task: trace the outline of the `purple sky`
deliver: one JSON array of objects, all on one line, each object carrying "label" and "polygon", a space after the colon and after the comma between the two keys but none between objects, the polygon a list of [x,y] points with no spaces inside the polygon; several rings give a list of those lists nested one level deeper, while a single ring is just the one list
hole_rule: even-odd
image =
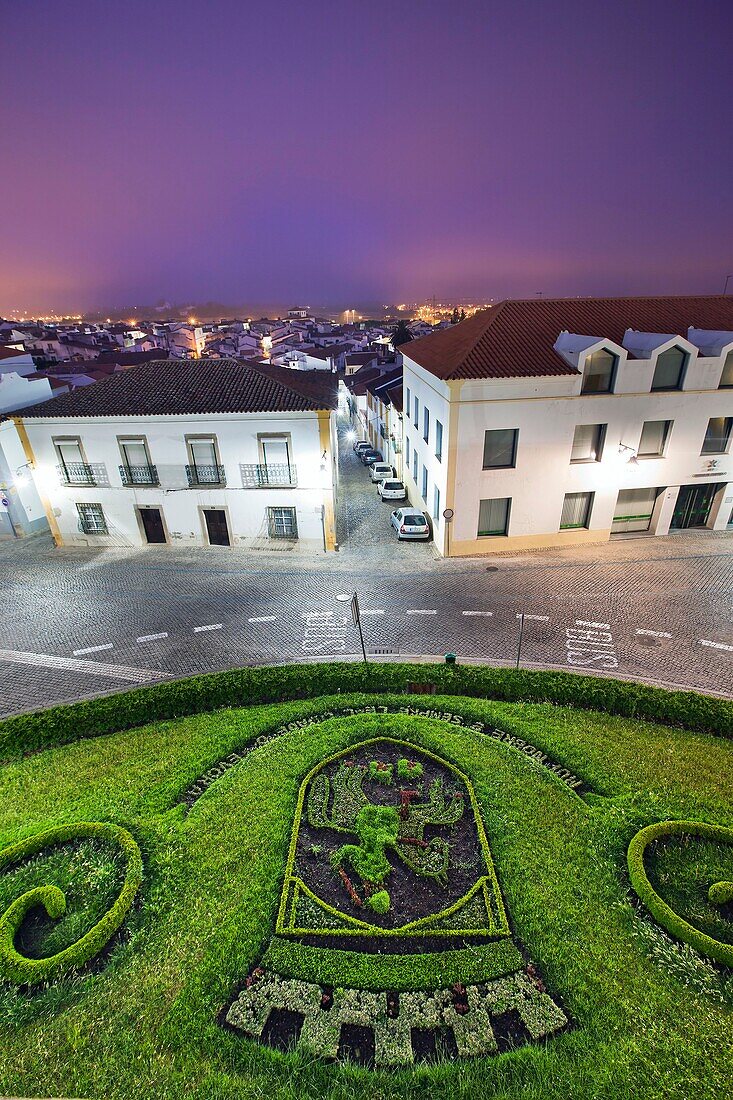
[{"label": "purple sky", "polygon": [[78,310],[156,300],[354,304],[397,301],[424,296],[522,296],[587,293],[719,292],[733,265],[733,71],[729,55],[733,31],[733,5],[714,0],[503,0],[357,0],[124,0],[0,0],[4,49],[0,77],[0,121],[2,125],[0,311]]}]

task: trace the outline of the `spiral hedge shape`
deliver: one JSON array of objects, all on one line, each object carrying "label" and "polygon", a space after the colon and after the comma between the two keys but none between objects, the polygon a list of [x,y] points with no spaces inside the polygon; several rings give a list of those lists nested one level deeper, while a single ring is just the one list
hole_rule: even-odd
[{"label": "spiral hedge shape", "polygon": [[[627,853],[627,861],[631,883],[639,898],[661,926],[670,934],[691,946],[705,956],[728,967],[733,967],[733,945],[717,940],[696,928],[675,912],[655,891],[647,875],[644,864],[645,849],[653,842],[665,836],[676,835],[693,836],[733,846],[733,829],[701,822],[683,820],[658,822],[641,829],[630,842]],[[708,894],[709,899],[713,904],[722,905],[733,899],[733,882],[722,881],[711,885]]]},{"label": "spiral hedge shape", "polygon": [[58,919],[66,911],[66,898],[62,890],[52,885],[40,886],[27,891],[10,904],[0,916],[0,978],[16,984],[28,985],[52,981],[70,970],[81,967],[101,951],[124,922],[142,881],[143,867],[141,852],[132,835],[119,825],[96,822],[78,822],[47,830],[0,850],[0,871],[12,864],[32,857],[47,847],[82,838],[101,839],[118,845],[125,857],[125,876],[119,895],[99,921],[72,945],[51,956],[37,959],[23,956],[15,948],[15,937],[27,913],[36,906],[42,906],[51,918]]}]

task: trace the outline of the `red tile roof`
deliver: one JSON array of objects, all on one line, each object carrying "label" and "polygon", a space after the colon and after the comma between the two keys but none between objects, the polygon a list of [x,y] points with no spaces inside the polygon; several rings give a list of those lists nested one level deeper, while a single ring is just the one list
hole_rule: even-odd
[{"label": "red tile roof", "polygon": [[25,418],[47,417],[51,418],[110,417],[226,413],[311,411],[336,408],[338,381],[334,375],[316,372],[303,372],[287,368],[228,359],[201,359],[197,360],[169,360],[146,363],[134,369],[114,373],[100,381],[58,398],[16,411]]},{"label": "red tile roof", "polygon": [[31,353],[24,350],[20,350],[2,345],[4,346],[0,346],[0,359],[5,359],[14,358],[20,356],[26,356]]},{"label": "red tile roof", "polygon": [[609,339],[621,345],[626,328],[685,336],[689,327],[733,332],[733,295],[646,297],[506,300],[479,312],[459,324],[400,346],[401,354],[443,380],[554,376],[578,373],[553,348],[561,331]]}]

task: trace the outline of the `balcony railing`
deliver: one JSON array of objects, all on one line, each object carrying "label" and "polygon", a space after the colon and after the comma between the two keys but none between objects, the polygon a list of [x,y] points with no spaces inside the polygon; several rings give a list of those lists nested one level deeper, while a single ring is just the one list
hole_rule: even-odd
[{"label": "balcony railing", "polygon": [[225,471],[223,465],[186,465],[186,474],[188,481],[189,487],[193,488],[206,487],[224,487],[226,483]]},{"label": "balcony railing", "polygon": [[240,468],[243,487],[248,488],[297,487],[297,475],[296,466],[289,464],[240,464]]},{"label": "balcony railing", "polygon": [[57,465],[57,470],[59,478],[62,484],[68,486],[95,486],[97,483],[94,470],[91,464],[81,462],[70,462]]},{"label": "balcony railing", "polygon": [[119,465],[119,471],[123,486],[131,487],[146,486],[159,486],[159,480],[156,466],[151,464],[144,465]]}]

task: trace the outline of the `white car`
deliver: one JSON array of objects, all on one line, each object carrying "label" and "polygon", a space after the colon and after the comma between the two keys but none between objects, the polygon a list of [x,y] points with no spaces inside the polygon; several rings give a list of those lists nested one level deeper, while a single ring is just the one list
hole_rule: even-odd
[{"label": "white car", "polygon": [[406,488],[402,482],[393,478],[387,478],[379,483],[377,487],[377,492],[383,500],[407,500],[407,495]]},{"label": "white car", "polygon": [[428,520],[424,512],[409,508],[397,509],[391,513],[391,524],[396,531],[399,540],[414,539],[426,540],[430,538],[430,528]]},{"label": "white car", "polygon": [[380,482],[388,478],[392,478],[394,475],[394,471],[391,465],[380,461],[371,464],[370,471],[371,482]]},{"label": "white car", "polygon": [[364,440],[358,440],[354,442],[353,447],[354,452],[359,454],[361,450],[367,449],[371,449],[371,442]]}]

